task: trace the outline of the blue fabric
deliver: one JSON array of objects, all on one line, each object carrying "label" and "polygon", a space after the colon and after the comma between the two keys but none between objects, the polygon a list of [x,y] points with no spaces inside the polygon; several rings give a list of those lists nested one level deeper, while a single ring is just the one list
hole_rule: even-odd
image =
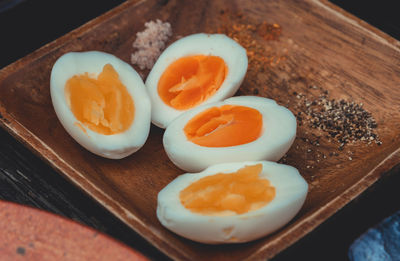
[{"label": "blue fabric", "polygon": [[376,226],[370,229],[356,240],[354,241],[349,250],[349,259],[352,261],[400,261],[400,210],[398,212],[387,218]]}]

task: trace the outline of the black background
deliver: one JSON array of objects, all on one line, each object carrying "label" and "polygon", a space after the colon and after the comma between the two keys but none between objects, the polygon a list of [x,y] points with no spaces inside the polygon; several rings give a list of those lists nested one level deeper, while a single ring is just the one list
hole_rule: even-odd
[{"label": "black background", "polygon": [[[68,217],[106,233],[143,253],[152,259],[158,260],[167,258],[163,254],[149,244],[129,228],[78,189],[72,185],[34,155],[0,127],[0,199],[11,201],[32,206]],[[10,8],[4,3],[13,1],[0,1],[0,68],[11,63],[109,10],[124,1],[117,0],[97,1],[78,1],[25,0]],[[337,213],[308,235],[277,256],[273,260],[346,260],[349,246],[358,237],[370,227],[400,209],[400,190],[396,188],[400,181],[400,166],[398,166],[360,196]],[[396,14],[396,1],[377,1],[336,0],[331,1],[400,41],[400,16]]]}]

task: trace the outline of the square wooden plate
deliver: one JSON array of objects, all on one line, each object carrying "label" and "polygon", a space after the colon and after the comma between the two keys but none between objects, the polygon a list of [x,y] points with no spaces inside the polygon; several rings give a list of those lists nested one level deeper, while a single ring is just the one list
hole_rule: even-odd
[{"label": "square wooden plate", "polygon": [[[0,122],[3,127],[40,156],[59,172],[86,192],[150,242],[174,259],[209,260],[236,260],[270,258],[305,235],[375,182],[383,174],[400,162],[400,43],[326,1],[235,1],[221,0],[217,1],[149,0],[127,2],[3,69],[0,73]],[[128,62],[133,51],[132,45],[137,31],[143,31],[145,21],[160,19],[171,23],[173,31],[172,41],[181,36],[201,32],[214,32],[235,22],[236,18],[260,24],[264,21],[278,24],[282,30],[279,39],[268,41],[254,34],[254,39],[272,56],[270,64],[261,70],[250,67],[249,72],[240,90],[239,94],[255,94],[275,99],[296,113],[299,109],[298,93],[310,99],[328,91],[328,99],[343,99],[360,103],[370,112],[377,121],[382,146],[361,141],[346,145],[342,151],[338,150],[338,144],[333,138],[330,143],[327,134],[311,128],[305,123],[299,125],[297,137],[284,162],[297,168],[310,185],[308,197],[300,213],[286,226],[274,234],[250,243],[214,246],[196,243],[180,237],[163,228],[156,217],[156,198],[159,191],[182,172],[169,161],[162,147],[163,130],[153,127],[145,146],[138,152],[122,160],[108,160],[91,154],[76,143],[62,127],[53,110],[49,92],[50,71],[56,59],[66,52],[75,51],[100,50],[111,53]]]}]

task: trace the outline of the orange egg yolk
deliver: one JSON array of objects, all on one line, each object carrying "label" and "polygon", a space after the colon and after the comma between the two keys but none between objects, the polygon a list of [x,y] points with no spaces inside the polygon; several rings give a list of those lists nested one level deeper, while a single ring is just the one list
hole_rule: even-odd
[{"label": "orange egg yolk", "polygon": [[181,58],[169,65],[160,78],[158,85],[158,93],[163,102],[172,107],[178,110],[187,110],[203,102],[213,95],[221,86],[228,72],[228,69],[223,59],[219,57],[215,56],[196,55]]},{"label": "orange egg yolk", "polygon": [[111,64],[106,64],[97,78],[90,77],[88,73],[79,75],[75,75],[68,80],[65,87],[65,93],[67,101],[73,113],[77,119],[91,130],[101,134],[108,135],[120,133],[128,129],[132,123],[134,118],[135,109],[133,100],[125,87],[121,82],[118,74]]},{"label": "orange egg yolk", "polygon": [[208,215],[231,215],[234,213],[241,214],[258,209],[266,205],[274,199],[276,193],[275,188],[270,184],[269,180],[258,177],[262,170],[262,164],[257,164],[252,166],[246,166],[232,173],[224,174],[220,173],[202,178],[190,185],[180,192],[180,200],[183,206],[193,212]]},{"label": "orange egg yolk", "polygon": [[198,145],[208,147],[224,147],[242,145],[253,141],[260,137],[262,130],[263,123],[262,120],[262,114],[257,110],[246,106],[230,105],[222,105],[224,106],[210,108],[198,114],[187,123],[184,128],[184,132],[188,140]]}]

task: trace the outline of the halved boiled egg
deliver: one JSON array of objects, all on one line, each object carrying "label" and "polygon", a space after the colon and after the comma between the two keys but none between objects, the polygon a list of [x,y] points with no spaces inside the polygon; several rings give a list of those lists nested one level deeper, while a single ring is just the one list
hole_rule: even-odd
[{"label": "halved boiled egg", "polygon": [[308,190],[308,185],[296,169],[290,166],[266,161],[250,162],[227,163],[214,165],[199,173],[192,174],[188,173],[179,176],[160,191],[158,195],[157,216],[163,226],[183,237],[199,242],[212,244],[225,243],[245,242],[257,239],[275,231],[289,222],[299,211],[305,200]]},{"label": "halved boiled egg", "polygon": [[170,122],[180,114],[201,104],[219,101],[231,96],[236,92],[242,82],[247,70],[248,62],[246,50],[233,40],[226,36],[221,34],[195,34],[180,39],[172,44],[161,54],[148,76],[145,83],[150,97],[152,101],[152,121],[157,127],[166,128]]},{"label": "halved boiled egg", "polygon": [[278,105],[275,101],[266,98],[251,96],[237,96],[225,100],[225,101],[203,105],[184,113],[170,124],[165,131],[163,139],[164,148],[171,161],[181,169],[192,172],[200,171],[213,164],[251,160],[264,160],[277,161],[286,153],[295,139],[296,131],[296,120],[294,116],[287,108]]},{"label": "halved boiled egg", "polygon": [[66,131],[81,145],[93,153],[107,158],[118,159],[128,156],[142,147],[148,137],[151,119],[151,105],[143,81],[135,70],[128,64],[113,55],[97,51],[71,52],[60,57],[54,65],[51,74],[50,84],[51,98],[56,114]]}]

